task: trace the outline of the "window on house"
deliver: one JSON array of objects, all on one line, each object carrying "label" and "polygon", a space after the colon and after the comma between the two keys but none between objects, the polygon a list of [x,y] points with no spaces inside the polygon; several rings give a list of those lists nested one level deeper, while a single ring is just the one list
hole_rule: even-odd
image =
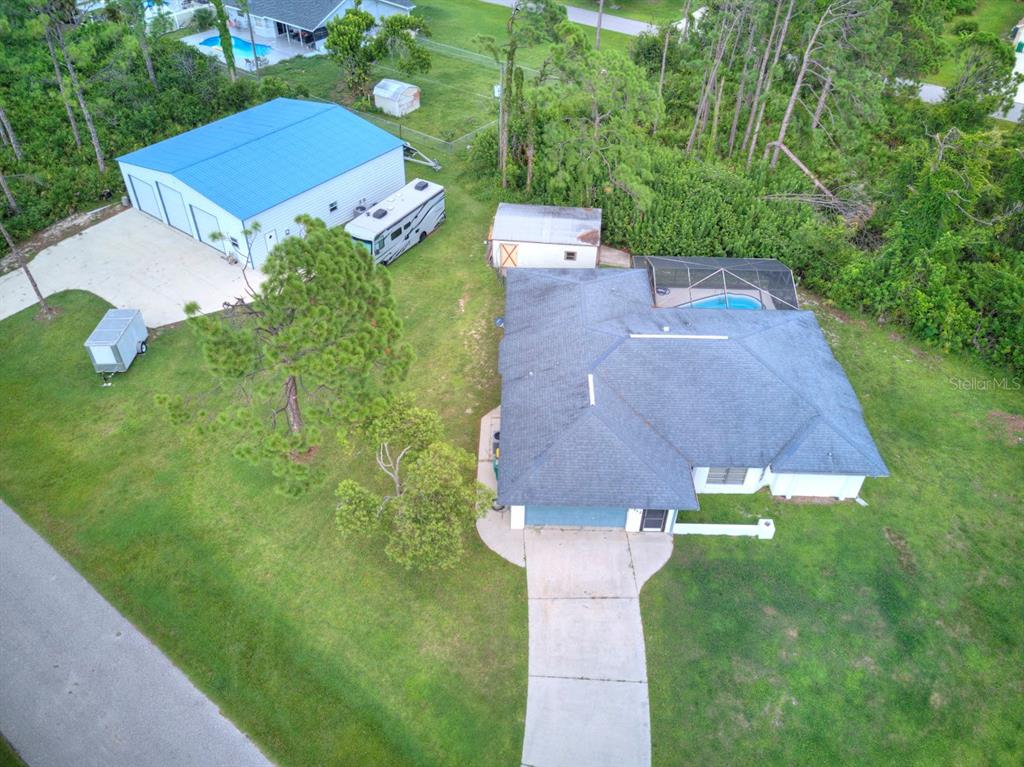
[{"label": "window on house", "polygon": [[577,261],[577,251],[564,251],[564,261]]},{"label": "window on house", "polygon": [[338,203],[335,201],[329,204],[329,212],[336,212],[338,208]]},{"label": "window on house", "polygon": [[709,469],[707,480],[707,484],[730,485],[740,485],[744,484],[747,468],[727,467],[713,467]]},{"label": "window on house", "polygon": [[238,249],[239,247],[239,242],[235,237],[231,237],[230,240],[231,244],[233,248]]}]

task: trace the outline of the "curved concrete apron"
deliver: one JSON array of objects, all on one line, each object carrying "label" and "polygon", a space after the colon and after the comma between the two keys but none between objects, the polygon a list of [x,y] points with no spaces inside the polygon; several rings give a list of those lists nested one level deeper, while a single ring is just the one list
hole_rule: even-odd
[{"label": "curved concrete apron", "polygon": [[628,534],[622,530],[530,528],[524,531],[510,531],[507,513],[491,513],[477,524],[486,544],[506,559],[527,569],[529,628],[529,676],[522,767],[649,767],[651,762],[650,723],[644,639],[638,596],[643,583],[663,566],[672,552],[672,536],[665,534]]}]

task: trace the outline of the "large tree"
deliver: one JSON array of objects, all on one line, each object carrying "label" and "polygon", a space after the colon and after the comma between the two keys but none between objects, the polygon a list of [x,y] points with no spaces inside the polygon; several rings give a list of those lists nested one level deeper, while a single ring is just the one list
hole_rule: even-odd
[{"label": "large tree", "polygon": [[375,448],[377,465],[391,480],[392,492],[380,495],[352,480],[341,481],[336,492],[340,500],[336,514],[337,527],[343,535],[367,534],[383,530],[387,538],[385,551],[390,559],[410,569],[446,569],[455,565],[463,555],[465,535],[477,517],[485,511],[491,499],[490,491],[475,482],[473,475],[475,461],[470,454],[443,441],[441,420],[433,411],[416,407],[406,398],[396,398],[382,405],[363,422],[362,434]]},{"label": "large tree", "polygon": [[[372,66],[384,57],[392,57],[400,71],[406,74],[423,73],[429,71],[431,64],[429,52],[416,39],[418,35],[429,36],[429,30],[421,17],[410,14],[396,14],[385,18],[379,23],[374,16],[361,8],[359,0],[341,17],[328,21],[326,47],[333,59],[339,64],[346,89],[355,97],[368,96]],[[374,35],[369,33],[378,27]]]},{"label": "large tree", "polygon": [[322,221],[301,215],[297,221],[305,230],[305,238],[291,237],[278,244],[263,267],[265,279],[262,285],[218,314],[201,314],[195,303],[186,308],[202,342],[207,363],[218,378],[242,389],[240,404],[221,410],[217,422],[232,427],[237,439],[236,455],[258,463],[269,463],[281,481],[280,490],[294,496],[306,490],[315,473],[308,460],[321,443],[324,428],[342,428],[365,415],[387,388],[405,376],[412,350],[401,340],[402,326],[391,291],[389,274],[340,229],[328,229]]},{"label": "large tree", "polygon": [[234,57],[234,49],[233,42],[228,23],[228,17],[222,0],[211,0],[215,10],[215,17],[220,43],[221,50],[224,57],[229,77],[233,82],[236,78],[236,65]]}]

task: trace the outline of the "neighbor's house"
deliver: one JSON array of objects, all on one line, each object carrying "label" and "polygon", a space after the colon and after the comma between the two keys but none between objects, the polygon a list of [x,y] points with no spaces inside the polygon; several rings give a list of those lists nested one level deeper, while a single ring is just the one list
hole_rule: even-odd
[{"label": "neighbor's house", "polygon": [[335,104],[279,98],[117,158],[133,206],[226,254],[260,268],[274,244],[289,236],[304,236],[303,228],[294,221],[302,213],[321,219],[332,227],[341,225],[405,185],[403,141]]},{"label": "neighbor's house", "polygon": [[601,233],[601,210],[596,208],[576,208],[499,203],[487,241],[489,262],[496,268],[503,270],[511,268],[594,268],[597,264]]},{"label": "neighbor's house", "polygon": [[777,496],[857,497],[865,478],[889,475],[866,426],[858,400],[811,312],[655,307],[647,270],[513,270],[508,271],[503,340],[500,347],[501,399],[501,446],[497,501],[511,507],[511,525],[582,525],[672,531],[676,516],[697,508],[700,493],[752,493],[767,486]]},{"label": "neighbor's house", "polygon": [[[1011,37],[1015,58],[1014,73],[1024,75],[1024,16],[1017,23],[1011,31]],[[1019,104],[1024,104],[1024,78],[1018,86],[1015,98],[1015,102]]]},{"label": "neighbor's house", "polygon": [[[248,32],[248,18],[252,18],[252,30],[257,37],[266,38],[284,37],[291,41],[322,51],[327,35],[326,24],[332,19],[342,16],[355,6],[355,0],[265,0],[250,0],[248,16],[237,3],[227,0],[224,5],[228,11],[230,26]],[[361,9],[370,13],[379,20],[388,16],[401,13],[406,14],[416,7],[412,0],[362,0]]]}]

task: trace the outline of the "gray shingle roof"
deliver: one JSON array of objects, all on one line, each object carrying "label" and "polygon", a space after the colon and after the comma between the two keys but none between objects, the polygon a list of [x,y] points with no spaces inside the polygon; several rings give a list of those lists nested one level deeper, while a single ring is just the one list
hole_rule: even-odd
[{"label": "gray shingle roof", "polygon": [[[867,429],[857,398],[810,311],[743,311],[653,308],[646,273],[642,270],[572,270],[516,269],[508,272],[504,339],[501,344],[502,434],[499,498],[505,504],[619,505],[637,508],[698,508],[690,472],[692,466],[770,467],[781,472],[884,476],[889,473]],[[637,338],[630,335],[724,336],[728,338]],[[594,375],[594,406],[590,402],[588,377]]]},{"label": "gray shingle roof", "polygon": [[579,208],[499,203],[495,216],[490,239],[512,241],[546,243],[562,245],[596,245],[600,244],[601,224],[601,210],[596,208]]},{"label": "gray shingle roof", "polygon": [[[350,0],[250,0],[249,11],[252,16],[262,16],[271,18],[311,32],[323,24],[330,13],[340,6],[343,12],[354,5]],[[410,0],[381,0],[381,2],[407,10],[413,9],[416,5]],[[225,6],[238,9],[238,3],[231,0],[226,0]]]}]

